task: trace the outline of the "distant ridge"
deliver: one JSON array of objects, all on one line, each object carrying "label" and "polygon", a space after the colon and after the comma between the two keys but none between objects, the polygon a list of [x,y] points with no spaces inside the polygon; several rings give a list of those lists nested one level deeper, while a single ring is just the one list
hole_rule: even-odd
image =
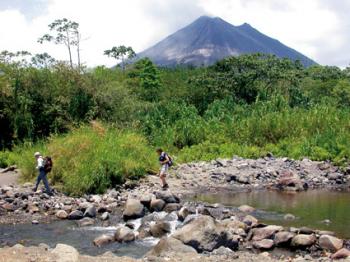
[{"label": "distant ridge", "polygon": [[148,57],[156,64],[162,66],[191,65],[197,66],[206,65],[210,65],[225,57],[258,52],[268,54],[273,54],[282,58],[288,58],[292,60],[300,60],[304,66],[310,66],[317,63],[304,55],[274,39],[267,36],[261,33],[250,25],[246,23],[239,26],[235,26],[217,17],[214,18],[206,16],[202,16],[189,25],[170,35],[153,46],[138,54],[138,57]]}]

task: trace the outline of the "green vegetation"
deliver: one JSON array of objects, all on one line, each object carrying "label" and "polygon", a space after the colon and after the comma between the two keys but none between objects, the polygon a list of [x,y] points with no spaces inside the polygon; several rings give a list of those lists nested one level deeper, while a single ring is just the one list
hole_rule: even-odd
[{"label": "green vegetation", "polygon": [[[342,70],[336,67],[316,66],[305,68],[298,63],[268,55],[258,54],[227,58],[208,68],[158,68],[148,59],[143,59],[133,64],[115,68],[97,67],[92,69],[72,68],[70,64],[54,61],[47,55],[35,56],[32,63],[26,62],[23,52],[16,53],[4,52],[0,54],[0,127],[0,148],[10,150],[0,154],[0,166],[15,162],[22,168],[24,179],[29,180],[35,176],[33,168],[33,152],[39,150],[53,157],[55,165],[51,178],[55,183],[62,184],[68,193],[79,194],[86,192],[101,192],[109,186],[122,182],[127,178],[136,178],[156,168],[157,160],[154,149],[160,145],[174,156],[177,163],[238,155],[245,157],[260,157],[271,151],[275,155],[296,158],[308,157],[315,160],[330,160],[340,165],[349,164],[350,150],[350,69]],[[95,120],[101,123],[102,134],[96,131]]]},{"label": "green vegetation", "polygon": [[53,157],[55,167],[50,176],[53,183],[61,184],[66,192],[72,194],[79,194],[95,192],[100,193],[104,192],[108,187],[123,183],[127,179],[137,179],[143,176],[148,172],[156,169],[156,163],[152,157],[153,150],[148,145],[145,138],[133,132],[127,131],[122,131],[112,128],[107,128],[94,121],[91,127],[85,126],[73,130],[65,135],[54,136],[50,137],[46,143],[28,144],[15,149],[13,154],[17,156],[16,162],[22,167],[23,180],[31,180],[35,178],[37,173],[33,164],[33,152],[37,151],[44,152]]}]

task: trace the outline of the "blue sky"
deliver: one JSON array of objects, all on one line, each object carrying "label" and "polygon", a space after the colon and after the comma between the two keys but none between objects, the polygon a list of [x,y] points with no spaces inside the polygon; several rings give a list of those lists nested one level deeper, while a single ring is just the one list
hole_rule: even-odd
[{"label": "blue sky", "polygon": [[345,67],[350,64],[350,20],[347,16],[350,12],[350,0],[203,0],[69,0],[0,0],[0,50],[16,51],[21,50],[27,50],[33,53],[47,52],[59,59],[67,59],[67,54],[64,47],[58,47],[50,44],[40,45],[36,41],[39,37],[48,31],[47,25],[55,19],[66,17],[80,23],[81,31],[83,36],[82,49],[82,59],[89,66],[94,66],[99,64],[112,65],[114,61],[104,56],[102,51],[116,45],[130,45],[138,52],[154,44],[168,35],[193,21],[201,15],[218,16],[231,23],[237,25],[247,22],[260,31],[303,53],[321,64],[334,65]]}]

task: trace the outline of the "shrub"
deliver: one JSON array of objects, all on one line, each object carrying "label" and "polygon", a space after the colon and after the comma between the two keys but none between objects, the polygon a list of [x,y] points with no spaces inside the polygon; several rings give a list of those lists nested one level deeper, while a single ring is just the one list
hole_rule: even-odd
[{"label": "shrub", "polygon": [[33,152],[40,150],[45,155],[49,155],[53,158],[54,166],[53,170],[49,177],[54,184],[61,184],[63,188],[68,194],[79,195],[86,193],[101,193],[110,187],[123,182],[127,179],[136,179],[145,175],[150,170],[155,169],[156,159],[152,157],[153,151],[147,144],[145,139],[141,136],[132,132],[117,130],[95,123],[93,127],[85,126],[74,130],[68,134],[59,136],[53,136],[44,144],[39,144],[18,148],[16,152],[19,157],[17,159],[22,171],[23,179],[28,180],[33,179],[36,175]]}]

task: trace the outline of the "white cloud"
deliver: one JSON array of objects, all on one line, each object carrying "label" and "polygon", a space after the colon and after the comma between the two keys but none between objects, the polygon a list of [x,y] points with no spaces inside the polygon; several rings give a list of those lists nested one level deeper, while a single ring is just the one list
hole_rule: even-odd
[{"label": "white cloud", "polygon": [[[20,8],[19,4],[20,0],[16,0],[16,6],[0,6],[0,50],[7,49],[11,51],[26,50],[36,53],[45,51],[60,59],[67,59],[67,52],[63,46],[58,47],[51,44],[41,45],[36,42],[37,38],[48,31],[47,25],[55,19],[66,17],[80,23],[81,31],[85,40],[82,44],[82,59],[90,66],[101,64],[111,65],[116,62],[102,55],[104,50],[119,44],[131,45],[136,51],[141,51],[146,48],[189,23],[202,14],[207,14],[220,17],[236,25],[247,22],[260,31],[275,38],[321,63],[342,66],[348,65],[350,61],[350,53],[346,44],[349,40],[350,30],[349,23],[346,14],[350,12],[350,5],[344,4],[339,0],[297,0],[293,1],[281,0],[188,0],[117,0],[48,0],[44,9],[41,5],[40,16],[37,8],[33,18],[28,7]],[[42,5],[44,0],[37,0]]]}]

